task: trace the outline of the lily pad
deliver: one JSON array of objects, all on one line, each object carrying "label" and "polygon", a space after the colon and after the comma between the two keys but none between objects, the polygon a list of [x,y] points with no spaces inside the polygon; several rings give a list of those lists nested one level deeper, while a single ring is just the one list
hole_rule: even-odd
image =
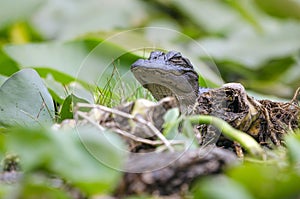
[{"label": "lily pad", "polygon": [[56,81],[66,84],[76,80],[90,85],[88,86],[95,86],[100,80],[104,85],[106,81],[106,77],[110,75],[116,60],[121,59],[120,66],[118,64],[118,69],[122,74],[122,67],[124,71],[128,71],[130,66],[138,57],[130,53],[129,52],[126,58],[126,52],[131,49],[124,49],[119,45],[117,46],[109,41],[101,42],[97,40],[83,40],[61,43],[24,44],[26,45],[7,45],[4,47],[4,51],[23,68],[33,67],[43,76],[52,75]]},{"label": "lily pad", "polygon": [[47,38],[71,39],[80,35],[82,35],[88,32],[93,32],[101,30],[109,30],[117,28],[122,28],[139,25],[145,20],[148,14],[143,4],[144,3],[137,0],[122,0],[124,1],[112,0],[108,1],[102,0],[76,1],[69,0],[63,1],[57,0],[47,1],[35,16],[32,21],[35,27]]},{"label": "lily pad", "polygon": [[0,120],[0,125],[5,126],[23,125],[28,126],[51,123],[53,122],[54,114],[54,106],[52,98],[47,89],[44,85],[40,77],[36,71],[32,69],[24,69],[12,75],[9,79],[4,82],[0,89],[0,111],[1,115]]},{"label": "lily pad", "polygon": [[299,38],[300,31],[300,27],[298,22],[286,22],[278,23],[274,21],[270,21],[264,25],[264,33],[259,34],[249,29],[245,29],[237,31],[233,34],[226,38],[210,38],[204,39],[200,41],[203,46],[207,51],[215,60],[220,61],[233,61],[246,67],[253,70],[257,70],[262,68],[266,62],[273,59],[291,56],[299,50],[300,43]]}]

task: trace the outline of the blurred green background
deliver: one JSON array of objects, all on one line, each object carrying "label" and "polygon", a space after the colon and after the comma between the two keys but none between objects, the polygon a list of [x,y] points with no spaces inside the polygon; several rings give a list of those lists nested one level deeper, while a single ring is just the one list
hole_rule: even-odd
[{"label": "blurred green background", "polygon": [[126,73],[134,60],[141,56],[146,56],[151,49],[158,48],[181,51],[186,57],[190,58],[205,80],[204,86],[218,86],[225,82],[241,82],[247,89],[263,94],[276,96],[289,99],[300,84],[300,0],[268,0],[264,1],[254,0],[192,0],[188,1],[170,0],[166,1],[158,0],[148,1],[144,0],[106,0],[0,0],[0,43],[1,47],[0,62],[0,84],[8,76],[24,67],[33,67],[46,80],[54,93],[62,99],[62,89],[54,88],[54,82],[66,85],[78,78],[84,86],[104,86],[104,82],[99,81],[100,75],[105,82],[112,70],[110,66],[116,65],[122,76]]}]

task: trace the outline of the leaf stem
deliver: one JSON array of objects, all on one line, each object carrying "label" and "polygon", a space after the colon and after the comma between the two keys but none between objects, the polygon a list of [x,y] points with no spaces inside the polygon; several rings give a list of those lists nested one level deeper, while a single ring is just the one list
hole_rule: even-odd
[{"label": "leaf stem", "polygon": [[187,116],[187,119],[191,121],[192,124],[209,124],[214,126],[218,128],[225,136],[234,141],[236,141],[241,144],[242,147],[251,154],[255,156],[259,156],[262,157],[264,153],[264,152],[260,145],[254,139],[254,138],[247,134],[241,131],[234,128],[222,119],[213,116],[203,115],[195,115],[191,116]]}]

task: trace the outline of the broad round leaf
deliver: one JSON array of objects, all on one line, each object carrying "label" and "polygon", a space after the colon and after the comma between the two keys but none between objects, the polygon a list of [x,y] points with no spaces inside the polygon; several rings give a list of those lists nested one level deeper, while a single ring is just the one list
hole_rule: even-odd
[{"label": "broad round leaf", "polygon": [[18,72],[11,76],[8,80],[4,82],[0,89],[0,111],[1,115],[0,120],[0,125],[5,126],[23,125],[27,126],[31,126],[41,124],[48,124],[53,122],[54,114],[54,105],[51,97],[47,89],[44,85],[40,77],[37,72],[32,69],[25,69]]}]

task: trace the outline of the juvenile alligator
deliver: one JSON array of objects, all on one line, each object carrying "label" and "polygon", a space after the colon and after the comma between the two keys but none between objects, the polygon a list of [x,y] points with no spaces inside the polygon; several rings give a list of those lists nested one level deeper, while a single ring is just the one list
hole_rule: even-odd
[{"label": "juvenile alligator", "polygon": [[[172,51],[166,53],[158,51],[153,51],[148,59],[140,59],[131,65],[131,70],[135,77],[144,87],[148,89],[157,100],[159,100],[167,96],[174,96],[177,100],[182,113],[211,115],[216,116],[226,121],[234,127],[247,133],[254,137],[260,143],[266,145],[272,144],[279,145],[282,143],[283,135],[287,133],[292,129],[296,129],[300,127],[299,121],[300,115],[300,109],[297,98],[300,91],[300,87],[296,92],[294,98],[289,102],[275,102],[268,100],[256,100],[248,95],[242,85],[238,83],[231,83],[225,84],[221,87],[216,89],[200,88],[198,84],[198,75],[195,71],[190,61],[186,58],[182,57],[181,53]],[[205,127],[203,132],[210,132],[209,128]]]},{"label": "juvenile alligator", "polygon": [[186,108],[195,104],[197,98],[200,94],[209,90],[210,89],[199,87],[198,80],[199,76],[194,69],[191,63],[188,59],[183,57],[180,52],[172,51],[166,53],[159,51],[153,51],[150,56],[147,60],[143,59],[138,60],[132,64],[131,69],[136,79],[146,88],[150,91],[156,100],[159,100],[167,96],[173,96],[177,99],[182,110],[186,110]]}]

